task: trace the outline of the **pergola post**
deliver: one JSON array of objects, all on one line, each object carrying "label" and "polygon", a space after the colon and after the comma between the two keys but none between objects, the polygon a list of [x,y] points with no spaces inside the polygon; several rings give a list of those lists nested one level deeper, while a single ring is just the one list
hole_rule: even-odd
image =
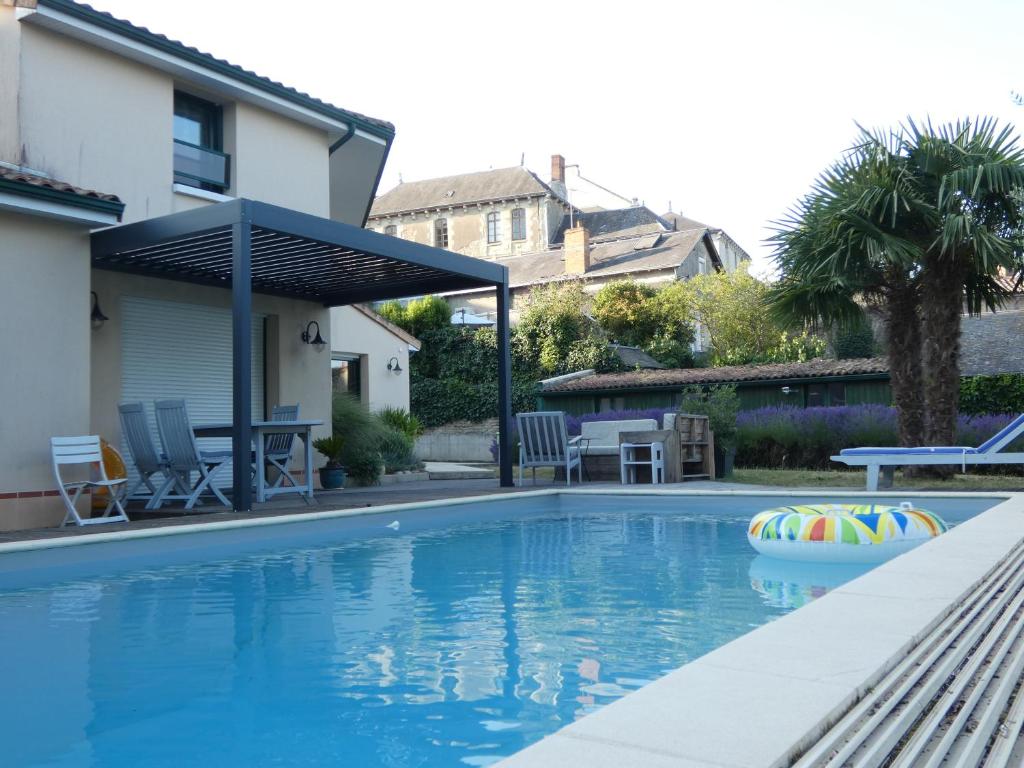
[{"label": "pergola post", "polygon": [[251,211],[247,201],[243,201],[240,218],[231,228],[232,266],[231,280],[233,321],[232,366],[232,395],[233,509],[239,512],[250,512],[252,507],[252,482],[250,457],[252,450],[251,432],[252,406],[251,400],[252,358],[252,268],[251,264],[252,234]]},{"label": "pergola post", "polygon": [[499,475],[500,487],[513,487],[512,432],[512,394],[509,315],[510,295],[506,271],[504,281],[497,286],[497,329],[498,367]]}]

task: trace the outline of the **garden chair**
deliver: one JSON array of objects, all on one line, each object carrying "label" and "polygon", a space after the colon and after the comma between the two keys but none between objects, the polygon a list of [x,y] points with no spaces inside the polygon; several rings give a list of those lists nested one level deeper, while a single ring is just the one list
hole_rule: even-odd
[{"label": "garden chair", "polygon": [[516,416],[520,440],[519,461],[519,485],[523,484],[523,468],[531,468],[533,472],[533,480],[536,484],[536,468],[546,466],[565,468],[566,484],[571,486],[571,471],[574,466],[578,473],[578,481],[582,483],[582,464],[579,437],[568,438],[564,412],[546,412],[520,413]]},{"label": "garden chair", "polygon": [[[264,451],[264,457],[267,464],[271,465],[278,470],[278,476],[271,487],[276,488],[281,486],[286,479],[293,487],[298,485],[288,470],[287,465],[290,460],[296,433],[271,434],[267,436]],[[296,421],[299,417],[299,404],[283,406],[279,405],[272,408],[271,421]]]},{"label": "garden chair", "polygon": [[[232,450],[208,451],[200,450],[188,416],[185,401],[180,399],[155,401],[155,408],[158,431],[167,461],[168,477],[147,505],[147,509],[157,509],[167,500],[185,500],[185,510],[192,509],[204,491],[212,492],[221,503],[230,508],[231,504],[214,482],[232,459]],[[198,473],[196,484],[192,485],[192,473]],[[170,494],[176,485],[180,489],[178,494]]]},{"label": "garden chair", "polygon": [[[122,504],[124,479],[108,480],[103,462],[101,443],[99,436],[80,436],[76,437],[51,437],[51,451],[53,471],[58,485],[58,491],[64,502],[66,511],[61,527],[72,521],[81,526],[113,522],[129,522],[128,517]],[[75,506],[85,489],[106,491],[110,500],[102,516],[90,518],[82,518]],[[95,465],[96,479],[64,481],[61,472],[61,466]],[[116,508],[117,514],[110,514]],[[73,496],[68,494],[73,490]]]},{"label": "garden chair", "polygon": [[865,466],[867,470],[866,490],[875,491],[879,486],[879,475],[883,472],[886,486],[891,485],[893,469],[897,466],[947,465],[960,465],[965,472],[968,466],[999,464],[1024,464],[1024,452],[1002,452],[1003,448],[1024,435],[1024,414],[1022,414],[978,447],[952,446],[930,447],[867,447],[843,449],[838,456],[832,456],[831,460],[853,466]]},{"label": "garden chair", "polygon": [[[143,402],[128,402],[118,406],[123,434],[139,476],[135,483],[125,495],[125,501],[132,499],[151,499],[157,494],[157,489],[153,482],[153,476],[158,475],[165,479],[170,476],[166,457],[158,453],[152,438]],[[148,493],[139,492],[144,485]]]}]

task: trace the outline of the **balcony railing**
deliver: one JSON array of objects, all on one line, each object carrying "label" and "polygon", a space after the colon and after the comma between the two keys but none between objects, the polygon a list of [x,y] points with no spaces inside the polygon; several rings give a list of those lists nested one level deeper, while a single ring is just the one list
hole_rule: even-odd
[{"label": "balcony railing", "polygon": [[230,156],[219,151],[174,139],[174,173],[175,181],[193,186],[198,186],[222,192],[230,186]]}]

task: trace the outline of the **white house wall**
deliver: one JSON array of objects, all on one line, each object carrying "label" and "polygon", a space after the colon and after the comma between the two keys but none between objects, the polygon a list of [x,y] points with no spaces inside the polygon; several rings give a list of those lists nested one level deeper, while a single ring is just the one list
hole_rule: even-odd
[{"label": "white house wall", "polygon": [[0,458],[0,530],[18,529],[34,524],[59,524],[62,515],[50,462],[49,439],[53,436],[90,434],[89,411],[90,299],[89,290],[88,234],[82,228],[35,217],[0,212],[0,258],[3,264],[3,277],[0,281],[0,305],[3,309],[0,355],[4,368],[0,381]]},{"label": "white house wall", "polygon": [[[378,411],[387,406],[409,409],[409,356],[408,343],[396,336],[386,328],[352,307],[338,307],[330,310],[331,346],[332,352],[359,355],[361,360],[362,389],[365,404],[372,411]],[[402,370],[399,375],[387,370],[387,363],[393,357],[397,357]]]}]

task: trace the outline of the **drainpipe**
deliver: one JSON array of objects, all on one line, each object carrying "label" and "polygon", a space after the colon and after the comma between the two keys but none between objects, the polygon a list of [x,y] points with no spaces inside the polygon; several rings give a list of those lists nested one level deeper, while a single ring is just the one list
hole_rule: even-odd
[{"label": "drainpipe", "polygon": [[329,147],[329,156],[332,154],[350,140],[354,135],[356,130],[354,122],[349,122],[347,132]]}]

